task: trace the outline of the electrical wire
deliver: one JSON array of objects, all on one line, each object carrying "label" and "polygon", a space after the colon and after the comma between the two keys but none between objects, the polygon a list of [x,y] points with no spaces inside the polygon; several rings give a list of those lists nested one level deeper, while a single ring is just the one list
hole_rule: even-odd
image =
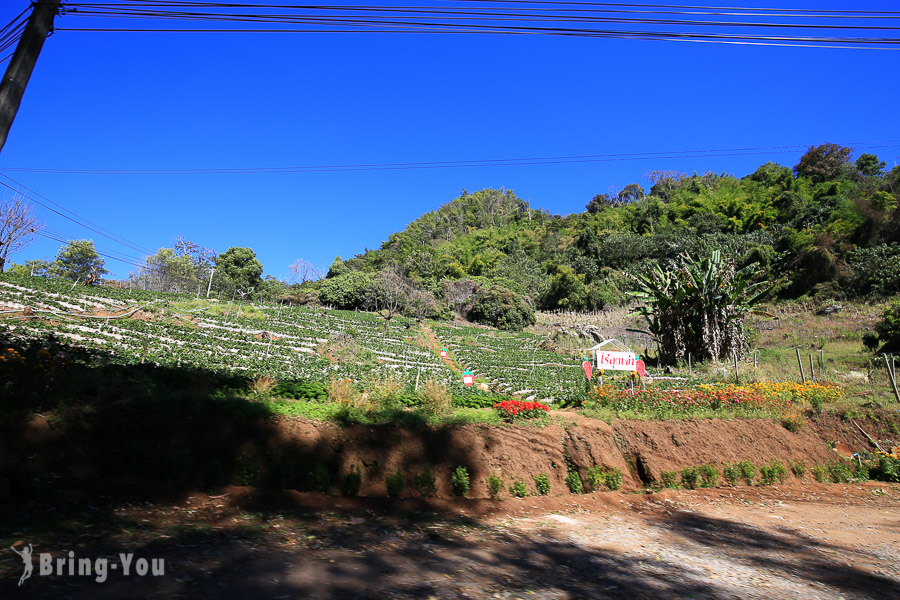
[{"label": "electrical wire", "polygon": [[[855,48],[894,50],[900,43],[900,38],[859,36],[864,33],[900,31],[890,20],[900,18],[898,11],[873,11],[623,4],[617,3],[545,2],[523,0],[460,0],[447,6],[352,6],[262,4],[145,0],[132,2],[67,2],[63,13],[88,18],[141,19],[231,23],[231,28],[60,27],[60,31],[196,33],[361,33],[522,34],[762,45]],[[728,28],[765,29],[764,33],[722,32]],[[809,35],[778,34],[778,30],[811,30]],[[598,23],[613,26],[640,26],[647,29],[597,28]],[[659,30],[673,26],[686,29],[681,31]],[[250,23],[269,27],[248,27],[242,23]],[[274,27],[277,25],[302,25],[306,27]]]},{"label": "electrical wire", "polygon": [[[154,252],[112,232],[53,201],[5,174],[0,171],[0,176],[16,184],[19,188],[15,188],[1,181],[0,186],[5,187],[56,214],[114,242],[142,253],[150,254]],[[20,190],[25,189],[30,195]],[[56,206],[58,210],[54,208],[50,205]],[[35,196],[42,199],[39,201]]]},{"label": "electrical wire", "polygon": [[[129,175],[196,175],[273,174],[328,172],[409,170],[449,168],[527,166],[550,164],[562,164],[691,158],[769,154],[776,152],[785,153],[808,149],[809,145],[786,145],[782,146],[752,147],[708,150],[694,150],[558,156],[506,158],[421,162],[373,163],[271,167],[161,169],[79,169],[4,167],[2,171],[12,171],[48,174]],[[872,149],[897,147],[900,143],[899,139],[865,142],[852,142],[841,145],[852,147]]]}]

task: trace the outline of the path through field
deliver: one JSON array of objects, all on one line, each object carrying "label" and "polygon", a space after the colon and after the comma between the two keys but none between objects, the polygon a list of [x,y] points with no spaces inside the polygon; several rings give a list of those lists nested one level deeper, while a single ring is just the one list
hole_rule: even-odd
[{"label": "path through field", "polygon": [[252,488],[230,487],[224,497],[195,495],[180,503],[105,506],[96,499],[72,498],[61,520],[48,524],[47,507],[32,503],[9,507],[2,522],[18,522],[18,532],[39,551],[62,556],[72,548],[78,556],[111,556],[128,549],[138,557],[165,557],[167,570],[163,577],[125,578],[115,573],[103,584],[78,576],[35,576],[16,589],[22,562],[10,551],[0,555],[0,588],[4,598],[398,598],[517,598],[530,599],[619,598],[895,599],[900,597],[900,486],[893,484],[838,485],[809,483],[761,488],[727,488],[693,491],[668,491],[646,495],[615,493],[492,501],[432,501],[341,498],[291,492],[270,492],[263,496]]}]

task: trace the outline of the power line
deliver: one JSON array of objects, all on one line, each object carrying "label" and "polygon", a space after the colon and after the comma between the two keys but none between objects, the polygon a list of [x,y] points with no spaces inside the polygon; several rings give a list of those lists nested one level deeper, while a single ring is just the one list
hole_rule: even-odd
[{"label": "power line", "polygon": [[[781,146],[735,148],[706,150],[687,150],[660,152],[650,152],[507,158],[419,162],[371,163],[276,167],[204,168],[180,169],[65,169],[14,167],[4,167],[2,171],[50,174],[127,175],[219,175],[242,174],[276,174],[355,171],[405,170],[450,168],[520,166],[605,162],[617,162],[639,160],[659,160],[729,156],[739,156],[794,152],[808,149],[810,145],[787,145]],[[842,145],[853,147],[874,148],[893,148],[900,145],[900,139],[865,142],[853,142]]]},{"label": "power line", "polygon": [[[65,208],[8,176],[0,171],[1,176],[18,185],[22,189],[17,189],[1,181],[0,185],[7,188],[46,209],[76,224],[126,247],[141,253],[152,254],[152,252],[128,240]],[[32,193],[30,195],[20,190],[24,189]],[[50,203],[60,209],[53,208]],[[43,202],[34,197],[42,198]]]},{"label": "power line", "polygon": [[[861,37],[856,34],[900,31],[890,20],[900,19],[900,11],[870,11],[656,5],[613,3],[541,2],[523,0],[462,0],[447,6],[357,6],[260,4],[147,0],[132,2],[68,2],[64,14],[88,18],[141,19],[232,23],[230,28],[192,27],[173,28],[103,27],[64,27],[60,31],[197,33],[393,33],[543,35],[761,45],[886,49],[894,49],[900,42],[896,37]],[[765,34],[723,33],[721,28],[766,29]],[[776,32],[787,29],[818,30],[813,35],[784,35]],[[596,28],[597,24],[646,27],[646,29]],[[258,25],[301,25],[305,27],[247,27],[242,22]],[[671,26],[689,28],[685,31],[659,30]],[[841,35],[825,35],[821,32],[834,32]]]}]

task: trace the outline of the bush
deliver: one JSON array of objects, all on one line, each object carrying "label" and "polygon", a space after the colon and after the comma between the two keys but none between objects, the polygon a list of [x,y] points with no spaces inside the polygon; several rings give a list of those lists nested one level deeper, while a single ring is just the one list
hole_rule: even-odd
[{"label": "bush", "polygon": [[875,324],[875,330],[878,336],[878,341],[881,345],[877,352],[900,352],[900,299],[895,299],[889,306],[885,308],[882,315],[882,319]]},{"label": "bush", "polygon": [[678,476],[677,472],[673,471],[661,471],[661,482],[663,487],[673,489],[677,489],[679,486],[677,480]]},{"label": "bush", "polygon": [[464,497],[468,495],[470,491],[470,477],[467,467],[459,466],[454,471],[451,477],[451,486],[454,496]]},{"label": "bush", "polygon": [[689,467],[681,470],[681,485],[686,489],[696,489],[699,477],[699,471],[697,467]]},{"label": "bush", "polygon": [[759,469],[760,474],[759,485],[764,486],[772,485],[776,479],[775,473],[771,467],[767,465],[762,465]]},{"label": "bush", "polygon": [[445,413],[449,410],[452,400],[452,396],[446,386],[438,380],[432,379],[427,379],[422,387],[420,409],[424,413],[435,416],[441,415]]},{"label": "bush", "polygon": [[509,290],[495,285],[488,288],[479,289],[466,308],[466,315],[469,320],[480,323],[490,325],[502,330],[519,331],[536,322],[534,309],[526,303],[523,297]]},{"label": "bush", "polygon": [[709,488],[714,487],[718,484],[719,474],[717,467],[712,464],[708,463],[703,465],[699,469],[699,473],[701,480],[701,487]]},{"label": "bush", "polygon": [[565,481],[571,493],[578,494],[583,493],[583,484],[580,476],[577,471],[572,470],[568,472]]},{"label": "bush", "polygon": [[864,482],[870,480],[870,469],[866,463],[856,462],[858,463],[853,463],[853,476],[857,481]]},{"label": "bush", "polygon": [[488,489],[489,495],[492,499],[499,500],[501,499],[501,493],[504,487],[505,483],[503,479],[495,475],[491,475],[488,480]]},{"label": "bush", "polygon": [[602,465],[595,465],[589,472],[589,480],[594,490],[598,490],[602,485],[613,491],[619,490],[621,488],[623,477],[621,470],[617,468],[609,468]]},{"label": "bush", "polygon": [[741,476],[741,472],[739,466],[732,463],[727,463],[723,469],[723,478],[729,486],[736,486],[738,481]]},{"label": "bush", "polygon": [[884,454],[879,454],[876,464],[870,468],[869,475],[871,479],[881,481],[900,483],[900,459],[893,458],[892,456]]},{"label": "bush", "polygon": [[551,485],[549,477],[546,473],[542,473],[534,476],[535,488],[538,495],[549,495],[551,491]]},{"label": "bush", "polygon": [[815,465],[812,470],[813,476],[816,482],[821,483],[825,483],[827,479],[826,478],[826,472],[824,468],[820,465]]},{"label": "bush", "polygon": [[509,486],[509,491],[511,495],[517,497],[522,498],[527,496],[527,489],[524,481],[520,480],[516,480]]},{"label": "bush", "polygon": [[514,399],[510,399],[494,404],[493,407],[503,421],[512,422],[520,420],[526,420],[541,419],[545,417],[549,414],[549,407],[538,402],[523,401]]},{"label": "bush", "polygon": [[795,477],[799,478],[803,477],[806,471],[806,466],[804,462],[800,461],[795,461],[790,463],[790,468]]},{"label": "bush", "polygon": [[432,497],[437,493],[436,478],[434,473],[427,465],[422,473],[414,475],[413,480],[413,487],[418,494],[423,497]]},{"label": "bush", "polygon": [[742,461],[738,463],[741,475],[741,478],[743,478],[747,485],[752,486],[754,482],[757,472],[757,467],[750,461]]},{"label": "bush", "polygon": [[349,496],[358,496],[361,485],[362,477],[360,469],[356,466],[352,466],[350,470],[340,481],[338,486],[342,495]]},{"label": "bush", "polygon": [[849,483],[852,478],[852,470],[848,464],[840,462],[835,462],[827,466],[827,469],[830,480],[834,483]]},{"label": "bush", "polygon": [[402,492],[404,485],[404,478],[402,473],[398,470],[397,472],[387,475],[385,479],[388,497],[393,498],[399,497]]},{"label": "bush", "polygon": [[326,466],[320,462],[315,464],[312,470],[307,475],[307,482],[310,490],[326,493],[330,491],[332,484],[332,478]]},{"label": "bush", "polygon": [[327,391],[324,385],[318,382],[299,380],[278,382],[273,391],[273,395],[277,397],[298,400],[313,400],[321,402],[327,400]]}]

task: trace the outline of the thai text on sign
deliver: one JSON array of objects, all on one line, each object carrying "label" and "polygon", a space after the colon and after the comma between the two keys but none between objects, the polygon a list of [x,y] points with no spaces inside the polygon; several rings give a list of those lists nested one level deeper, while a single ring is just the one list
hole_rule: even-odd
[{"label": "thai text on sign", "polygon": [[636,355],[633,353],[625,352],[603,351],[596,351],[596,365],[598,369],[610,370],[633,371],[636,369]]}]

